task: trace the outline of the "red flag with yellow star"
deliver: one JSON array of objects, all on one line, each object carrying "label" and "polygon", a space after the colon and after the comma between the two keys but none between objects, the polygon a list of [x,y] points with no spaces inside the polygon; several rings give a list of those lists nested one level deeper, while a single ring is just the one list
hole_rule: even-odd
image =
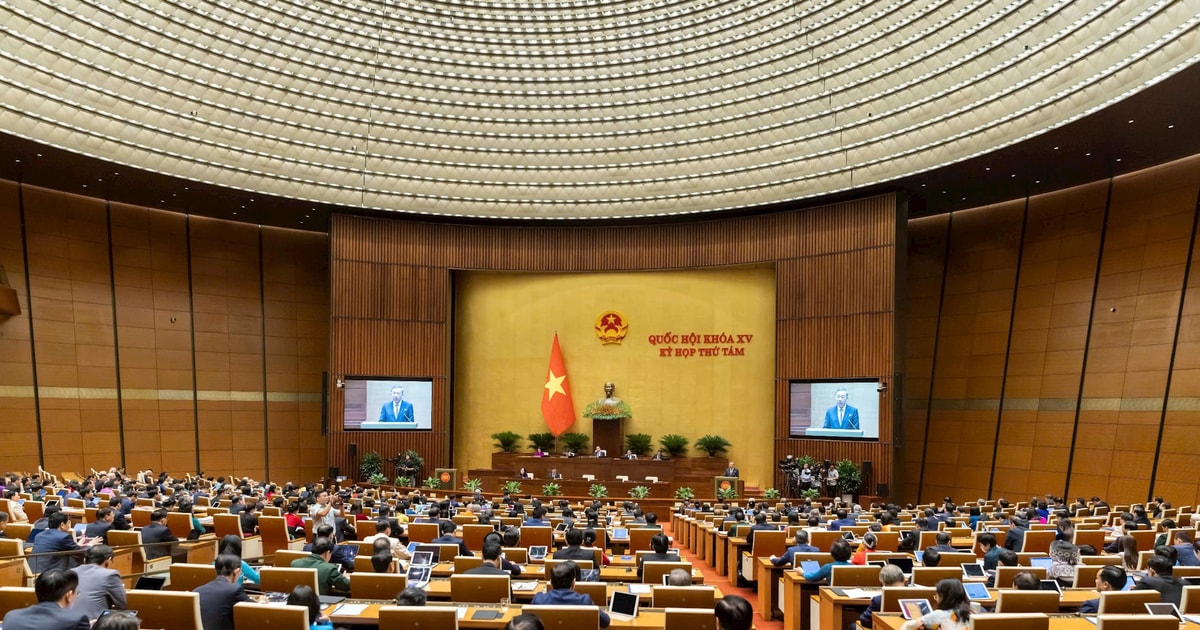
[{"label": "red flag with yellow star", "polygon": [[550,357],[549,366],[544,386],[541,407],[543,416],[552,434],[557,437],[567,430],[573,423],[575,419],[575,414],[569,388],[565,366],[557,334],[555,332]]}]

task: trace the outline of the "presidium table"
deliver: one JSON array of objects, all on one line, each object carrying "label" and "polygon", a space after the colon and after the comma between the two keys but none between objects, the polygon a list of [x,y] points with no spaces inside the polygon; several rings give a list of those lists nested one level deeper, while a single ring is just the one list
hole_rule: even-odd
[{"label": "presidium table", "polygon": [[[534,476],[530,483],[542,484],[550,481],[550,471],[555,468],[562,477],[558,482],[563,487],[564,495],[585,494],[590,483],[603,483],[610,486],[610,496],[621,496],[615,490],[626,485],[652,485],[656,482],[646,477],[654,478],[670,492],[652,492],[653,497],[671,496],[678,487],[692,487],[700,495],[706,495],[705,490],[712,488],[714,478],[724,473],[727,462],[726,458],[710,457],[682,457],[658,461],[648,458],[631,460],[585,456],[570,458],[553,455],[539,457],[514,453],[492,453],[492,469],[471,469],[468,476],[483,479],[486,487],[493,487],[487,482],[515,479],[521,467]],[[627,481],[613,487],[618,477],[627,477]],[[577,484],[584,492],[570,492]],[[583,475],[591,475],[592,479],[586,479]],[[743,484],[739,481],[739,495]]]}]

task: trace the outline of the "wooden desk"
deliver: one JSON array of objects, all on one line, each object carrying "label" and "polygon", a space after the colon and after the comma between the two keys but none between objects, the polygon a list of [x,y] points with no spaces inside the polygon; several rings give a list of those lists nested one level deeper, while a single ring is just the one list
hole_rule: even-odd
[{"label": "wooden desk", "polygon": [[[1050,630],[1096,630],[1096,625],[1084,618],[1075,616],[1051,616],[1049,622]],[[873,613],[873,628],[880,630],[899,630],[905,621],[900,613]],[[1189,622],[1181,627],[1190,630],[1200,628],[1200,625]]]},{"label": "wooden desk", "polygon": [[781,595],[784,623],[784,630],[808,630],[810,622],[810,603],[813,596],[817,595],[820,587],[825,582],[810,582],[806,580],[797,571],[785,571],[782,575],[784,581]]},{"label": "wooden desk", "polygon": [[726,574],[731,584],[737,585],[741,558],[741,554],[743,550],[750,551],[750,545],[745,537],[726,536],[726,558],[728,566]]},{"label": "wooden desk", "polygon": [[[619,556],[614,558],[614,564],[600,569],[600,581],[616,583],[639,583],[633,556]],[[528,564],[522,566],[522,574],[512,581],[546,580],[544,564]],[[454,574],[454,562],[438,562],[432,567],[431,574],[432,578],[448,578]],[[701,571],[693,567],[692,572],[692,584],[704,584],[704,577]]]},{"label": "wooden desk", "polygon": [[757,579],[758,607],[759,613],[767,620],[772,620],[778,617],[779,607],[779,582],[784,572],[788,570],[787,566],[776,567],[768,558],[757,558],[755,562],[756,575]]},{"label": "wooden desk", "polygon": [[710,563],[714,565],[718,575],[728,575],[726,561],[728,551],[726,541],[729,537],[728,533],[714,530],[714,540],[713,544],[715,553],[713,559]]},{"label": "wooden desk", "polygon": [[[518,604],[510,606],[499,618],[490,620],[477,620],[471,618],[477,610],[504,610],[498,605],[460,605],[438,602],[430,602],[426,605],[431,608],[440,607],[466,608],[466,613],[458,622],[459,628],[502,628],[514,617],[522,613],[522,606]],[[346,615],[335,612],[340,605],[332,605],[325,608],[323,612],[336,625],[378,625],[379,611],[381,606],[395,604],[390,601],[366,600],[355,600],[347,599],[342,603],[355,603],[368,605],[360,615]],[[641,628],[647,630],[661,630],[665,624],[664,610],[660,608],[639,608],[639,615],[633,620],[612,619],[610,627],[622,627]]]}]

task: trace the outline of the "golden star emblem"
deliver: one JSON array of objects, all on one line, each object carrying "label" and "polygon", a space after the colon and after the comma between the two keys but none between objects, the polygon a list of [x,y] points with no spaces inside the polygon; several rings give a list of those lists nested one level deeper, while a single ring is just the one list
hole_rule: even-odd
[{"label": "golden star emblem", "polygon": [[553,398],[556,393],[559,394],[566,395],[565,391],[562,385],[563,381],[566,379],[566,375],[556,376],[552,370],[548,372],[549,376],[544,388],[549,392],[548,396],[548,400]]}]

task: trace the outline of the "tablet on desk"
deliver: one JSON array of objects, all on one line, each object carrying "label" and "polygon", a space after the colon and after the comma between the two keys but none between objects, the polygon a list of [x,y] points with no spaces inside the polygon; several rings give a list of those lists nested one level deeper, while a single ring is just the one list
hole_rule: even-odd
[{"label": "tablet on desk", "polygon": [[429,582],[431,571],[431,567],[427,565],[411,565],[406,575],[408,586],[419,588],[424,588]]},{"label": "tablet on desk", "polygon": [[1053,564],[1052,558],[1048,557],[1038,557],[1030,559],[1030,566],[1036,568],[1040,567],[1048,570]]},{"label": "tablet on desk", "polygon": [[548,551],[548,546],[543,546],[535,545],[528,548],[528,556],[531,561],[538,561],[543,560],[546,558]]},{"label": "tablet on desk", "polygon": [[1145,606],[1150,615],[1173,615],[1180,623],[1184,623],[1185,621],[1181,613],[1175,604],[1171,603],[1146,603]]},{"label": "tablet on desk", "polygon": [[162,590],[166,582],[166,577],[142,575],[144,576],[140,576],[134,586],[134,589],[141,590]]},{"label": "tablet on desk", "polygon": [[922,617],[932,612],[932,608],[929,602],[923,599],[902,599],[897,602],[905,619],[910,620]]},{"label": "tablet on desk", "polygon": [[615,619],[628,620],[635,619],[638,613],[640,598],[637,594],[619,590],[613,592],[610,597],[609,606],[609,616]]},{"label": "tablet on desk", "polygon": [[1058,592],[1061,596],[1062,591],[1061,587],[1056,579],[1045,579],[1040,581],[1040,590],[1045,590]]},{"label": "tablet on desk", "polygon": [[970,600],[986,600],[990,599],[990,596],[985,585],[983,583],[975,582],[970,582],[962,584]]},{"label": "tablet on desk", "polygon": [[560,522],[555,526],[554,531],[559,532],[565,532],[567,528],[565,523]]},{"label": "tablet on desk", "polygon": [[422,543],[416,542],[410,542],[407,546],[407,551],[411,554],[417,551],[418,546]]},{"label": "tablet on desk", "polygon": [[805,560],[800,563],[799,568],[802,573],[809,574],[814,573],[820,570],[820,562],[813,560]]},{"label": "tablet on desk", "polygon": [[418,551],[413,553],[412,558],[410,562],[410,566],[421,566],[428,567],[433,565],[433,553],[429,551]]},{"label": "tablet on desk", "polygon": [[629,536],[629,532],[628,528],[618,527],[613,529],[612,539],[627,539]]},{"label": "tablet on desk", "polygon": [[915,558],[916,558],[916,562],[923,565],[923,561],[924,551],[920,550],[914,552]]},{"label": "tablet on desk", "polygon": [[905,575],[912,574],[914,564],[912,559],[907,557],[892,557],[894,558],[889,558],[888,563],[898,566]]},{"label": "tablet on desk", "polygon": [[986,574],[982,565],[974,563],[966,563],[961,566],[964,579],[973,578],[983,578]]}]

